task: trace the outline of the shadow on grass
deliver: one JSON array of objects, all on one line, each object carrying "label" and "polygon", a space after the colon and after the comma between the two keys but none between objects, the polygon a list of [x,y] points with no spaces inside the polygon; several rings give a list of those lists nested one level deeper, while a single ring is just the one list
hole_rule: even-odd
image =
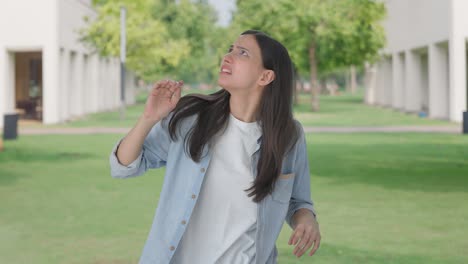
[{"label": "shadow on grass", "polygon": [[319,250],[311,257],[305,254],[301,258],[297,259],[292,253],[292,249],[288,248],[278,248],[279,254],[279,263],[291,264],[295,263],[336,264],[340,263],[347,264],[360,264],[364,263],[368,264],[375,263],[381,264],[392,263],[418,264],[422,263],[429,264],[437,264],[442,263],[446,264],[457,263],[463,263],[455,257],[451,256],[446,259],[435,259],[432,257],[421,255],[409,255],[389,253],[374,251],[367,251],[349,248],[335,245],[331,245],[327,243],[322,243]]},{"label": "shadow on grass", "polygon": [[0,152],[0,185],[12,184],[18,179],[24,177],[29,177],[34,175],[34,171],[31,171],[27,174],[24,173],[24,168],[30,164],[35,163],[41,163],[41,166],[46,167],[54,163],[71,162],[75,162],[86,159],[96,159],[96,155],[92,153],[69,151],[59,151],[55,152],[52,150],[37,149],[37,148],[14,145],[14,146],[11,145],[2,152]]},{"label": "shadow on grass", "polygon": [[333,142],[325,143],[315,142],[309,148],[309,152],[311,172],[319,177],[325,177],[334,180],[334,184],[338,185],[356,183],[369,184],[391,189],[414,190],[436,192],[468,192],[468,149],[467,144],[444,144],[436,143],[410,142],[417,134],[401,140],[405,142],[398,142],[398,138],[393,135],[384,135],[388,139],[393,136],[393,142],[384,139],[382,143],[375,142],[375,137],[366,142],[365,136],[361,136],[362,142],[357,143],[353,142]]},{"label": "shadow on grass", "polygon": [[1,153],[0,154],[0,163],[9,162],[55,162],[70,161],[74,161],[82,159],[88,159],[96,157],[96,155],[92,153],[79,152],[69,151],[63,151],[57,152],[40,150],[28,148],[18,147],[19,148],[13,147],[15,148],[10,148]]}]

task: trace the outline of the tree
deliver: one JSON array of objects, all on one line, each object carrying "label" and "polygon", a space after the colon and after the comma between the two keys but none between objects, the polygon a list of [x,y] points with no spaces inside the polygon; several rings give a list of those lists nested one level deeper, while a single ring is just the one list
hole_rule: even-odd
[{"label": "tree", "polygon": [[174,0],[169,3],[160,2],[153,10],[153,16],[162,20],[167,26],[171,38],[177,40],[183,40],[188,42],[190,47],[188,56],[183,57],[181,61],[177,67],[173,67],[170,71],[187,82],[198,82],[214,80],[215,69],[217,69],[219,64],[219,57],[216,51],[220,39],[222,39],[222,29],[216,25],[217,16],[215,10],[205,1],[200,0],[196,1],[180,0],[177,4]]},{"label": "tree", "polygon": [[213,46],[218,43],[221,38],[221,29],[215,25],[216,15],[214,10],[206,1],[172,0],[120,0],[116,1],[104,0],[94,0],[93,2],[98,12],[97,18],[93,20],[88,19],[89,23],[87,28],[83,29],[82,34],[83,40],[96,50],[101,56],[119,56],[120,49],[119,22],[120,8],[123,4],[127,9],[127,67],[135,72],[144,79],[148,81],[161,78],[173,78],[182,79],[189,82],[212,80],[214,71],[218,66],[218,55]]},{"label": "tree", "polygon": [[267,6],[259,0],[237,0],[237,12],[234,17],[234,27],[256,28],[265,31],[283,43],[288,49],[294,62],[300,73],[310,75],[312,99],[312,111],[319,111],[319,97],[318,73],[324,74],[331,71],[353,65],[361,65],[366,61],[376,60],[377,53],[383,46],[385,41],[383,28],[379,23],[385,13],[385,4],[370,0],[299,0],[295,1],[281,0],[270,0]]},{"label": "tree", "polygon": [[132,0],[104,1],[97,1],[97,7],[98,15],[95,20],[88,19],[89,25],[82,32],[83,40],[89,44],[102,56],[113,56],[118,57],[120,52],[120,10],[121,6],[125,6],[127,10],[126,30],[127,40],[127,57],[126,61],[127,67],[146,80],[152,80],[161,76],[167,73],[166,69],[170,67],[174,67],[178,65],[183,57],[188,54],[189,46],[187,41],[183,40],[175,40],[171,38],[167,26],[161,21],[153,18],[150,11],[155,1],[147,0]]}]

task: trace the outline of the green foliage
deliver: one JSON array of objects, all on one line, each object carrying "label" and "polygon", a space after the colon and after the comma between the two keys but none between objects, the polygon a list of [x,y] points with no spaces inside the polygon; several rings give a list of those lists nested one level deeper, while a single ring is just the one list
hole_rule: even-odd
[{"label": "green foliage", "polygon": [[177,3],[168,3],[160,2],[155,5],[152,12],[154,17],[161,19],[167,26],[171,38],[176,40],[187,41],[190,46],[188,56],[184,56],[178,65],[168,68],[168,71],[187,82],[200,82],[210,80],[214,80],[217,76],[219,61],[219,57],[216,51],[222,36],[223,29],[215,25],[217,18],[215,10],[205,1],[198,1],[182,0]]},{"label": "green foliage", "polygon": [[125,6],[127,10],[127,67],[146,80],[153,80],[164,77],[182,79],[188,82],[212,80],[215,66],[217,68],[219,57],[214,46],[219,43],[222,29],[215,25],[216,17],[215,10],[204,1],[195,2],[187,0],[178,1],[162,0],[121,0],[117,1],[95,0],[93,2],[98,12],[96,19],[89,20],[89,26],[82,31],[83,40],[91,45],[101,56],[119,56],[120,48],[119,26],[120,7]]},{"label": "green foliage", "polygon": [[385,41],[383,27],[378,23],[385,15],[385,5],[372,0],[351,0],[347,1],[333,0],[299,0],[295,1],[281,0],[272,0],[265,4],[260,0],[237,0],[238,11],[235,15],[233,27],[242,28],[254,28],[264,31],[277,39],[287,47],[296,66],[302,74],[308,74],[310,69],[309,49],[313,43],[316,48],[316,54],[319,72],[323,74],[340,68],[352,65],[360,65],[367,61],[375,60],[378,50],[383,47]]}]

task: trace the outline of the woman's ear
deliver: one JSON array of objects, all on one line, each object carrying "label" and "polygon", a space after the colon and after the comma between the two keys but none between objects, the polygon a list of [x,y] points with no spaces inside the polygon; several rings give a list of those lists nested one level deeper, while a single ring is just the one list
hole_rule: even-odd
[{"label": "woman's ear", "polygon": [[272,82],[275,78],[275,74],[273,70],[264,70],[258,82],[258,84],[262,86],[266,86]]}]

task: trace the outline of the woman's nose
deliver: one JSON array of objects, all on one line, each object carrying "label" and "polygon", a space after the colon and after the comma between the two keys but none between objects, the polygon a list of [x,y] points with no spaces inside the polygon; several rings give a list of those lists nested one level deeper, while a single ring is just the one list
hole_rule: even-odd
[{"label": "woman's nose", "polygon": [[225,62],[231,63],[233,59],[232,52],[228,52],[230,53],[225,54],[223,60]]}]

